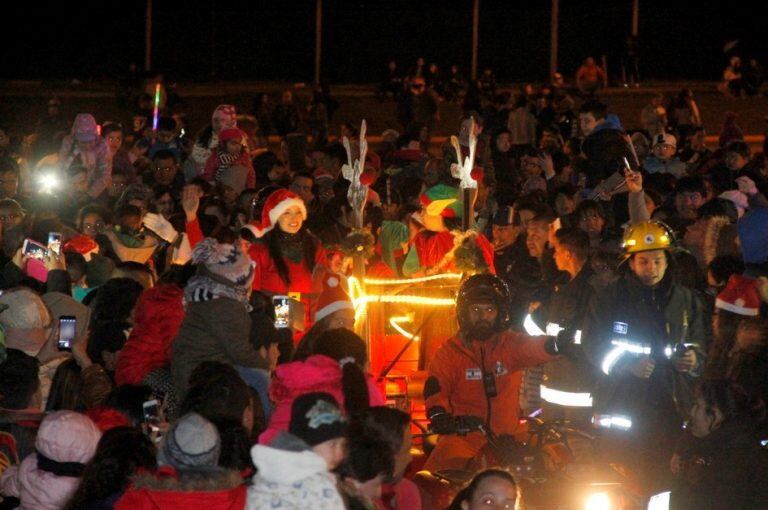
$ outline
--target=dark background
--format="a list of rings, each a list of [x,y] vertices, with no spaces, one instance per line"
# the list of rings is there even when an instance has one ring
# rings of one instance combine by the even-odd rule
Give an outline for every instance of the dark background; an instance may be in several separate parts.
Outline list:
[[[154,0],[153,65],[170,79],[186,81],[236,80],[271,80],[310,81],[313,73],[315,0],[182,2],[175,0]],[[69,2],[16,4],[21,14],[5,17],[2,42],[1,78],[54,80],[77,78],[81,80],[117,79],[127,75],[130,62],[143,67],[145,1],[139,0],[92,2]],[[455,62],[468,72],[470,57],[472,0],[447,0],[431,2],[399,0],[359,1],[324,0],[323,80],[333,83],[366,83],[377,81],[388,58],[395,58],[406,71],[420,54],[446,69]],[[718,80],[727,59],[722,50],[726,41],[739,38],[738,54],[768,62],[768,44],[764,43],[768,8],[766,2],[687,2],[640,0],[641,73],[644,79],[669,80]],[[549,57],[549,0],[481,0],[479,68],[492,67],[501,81],[541,81],[547,76]],[[560,70],[570,76],[586,55],[607,56],[610,74],[617,74],[624,38],[630,30],[631,0],[580,1],[560,0]]]

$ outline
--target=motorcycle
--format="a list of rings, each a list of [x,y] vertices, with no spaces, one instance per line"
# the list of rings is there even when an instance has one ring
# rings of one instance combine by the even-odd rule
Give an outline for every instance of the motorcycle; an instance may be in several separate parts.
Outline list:
[[[631,473],[620,465],[600,459],[596,446],[597,437],[582,430],[563,420],[544,421],[535,417],[525,419],[527,427],[523,440],[509,436],[498,436],[480,419],[467,420],[468,426],[456,431],[460,435],[478,431],[484,435],[486,444],[479,454],[471,460],[464,470],[419,471],[412,479],[431,499],[434,509],[446,509],[458,491],[470,481],[475,473],[491,467],[500,467],[512,473],[518,482],[521,494],[521,508],[531,510],[632,510],[645,508],[645,500]],[[419,436],[427,437],[433,435],[426,431]]]

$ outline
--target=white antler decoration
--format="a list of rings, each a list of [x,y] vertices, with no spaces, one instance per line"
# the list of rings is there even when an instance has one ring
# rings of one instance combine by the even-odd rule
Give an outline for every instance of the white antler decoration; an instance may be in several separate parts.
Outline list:
[[[463,189],[473,189],[477,188],[477,181],[470,175],[474,166],[475,154],[477,142],[477,138],[475,134],[475,123],[474,118],[470,118],[469,135],[469,156],[462,161],[462,153],[457,136],[451,136],[451,143],[457,155],[457,163],[451,165],[451,172],[453,177],[461,180],[460,187]]]
[[[364,119],[361,124],[359,143],[360,154],[358,159],[353,162],[351,146],[347,137],[343,137],[343,145],[347,152],[348,164],[342,165],[342,175],[351,183],[348,192],[348,200],[350,205],[360,219],[360,225],[355,226],[359,228],[362,227],[362,216],[366,201],[368,192],[368,186],[361,183],[360,178],[364,170],[365,162],[365,157],[367,152],[366,129],[366,123]]]

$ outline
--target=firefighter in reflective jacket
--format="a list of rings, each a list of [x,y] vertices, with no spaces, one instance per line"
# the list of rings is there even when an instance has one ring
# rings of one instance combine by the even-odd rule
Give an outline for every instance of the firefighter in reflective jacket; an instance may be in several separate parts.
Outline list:
[[[594,294],[583,330],[584,346],[591,360],[602,374],[594,393],[595,424],[609,430],[603,437],[605,449],[620,454],[620,460],[636,469],[645,481],[654,486],[666,477],[669,470],[665,469],[690,408],[693,385],[701,372],[709,333],[701,302],[690,290],[674,282],[668,252],[672,242],[672,232],[660,222],[647,221],[631,225],[625,233],[622,245],[626,262],[625,273],[612,285]]]
[[[512,435],[519,426],[518,397],[522,374],[521,369],[546,362],[567,347],[558,337],[531,337],[509,331],[510,314],[508,305],[510,298],[506,284],[494,275],[484,274],[471,276],[462,285],[457,296],[457,313],[459,321],[459,332],[439,349],[429,367],[429,375],[424,388],[427,413],[433,431],[441,435],[436,446],[425,465],[425,469],[433,472],[446,469],[463,469],[486,443],[481,432],[471,432],[465,435],[456,435],[470,423],[486,423],[494,433]]]
[[[537,325],[544,324],[544,332],[550,335],[556,335],[565,328],[573,331],[576,336],[576,343],[566,356],[560,356],[544,365],[544,378],[540,387],[540,395],[542,399],[545,419],[567,419],[577,424],[588,425],[592,416],[592,391],[596,375],[592,365],[588,360],[580,344],[582,324],[589,303],[594,291],[591,280],[593,273],[588,263],[590,243],[589,236],[583,231],[578,229],[563,228],[553,234],[554,261],[558,269],[568,274],[569,282],[556,286],[548,302],[534,313],[532,319]],[[538,327],[532,329],[532,323],[526,321],[530,328],[529,334],[538,333]]]

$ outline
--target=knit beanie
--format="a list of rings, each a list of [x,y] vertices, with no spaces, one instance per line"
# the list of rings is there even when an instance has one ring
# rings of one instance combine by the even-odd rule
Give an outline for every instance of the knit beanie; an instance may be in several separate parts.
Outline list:
[[[177,420],[163,440],[158,455],[158,464],[171,466],[180,471],[191,471],[217,467],[221,449],[220,436],[215,426],[200,415],[195,413],[190,413]]]
[[[234,165],[222,170],[222,174],[219,180],[220,183],[229,187],[235,191],[239,195],[245,188],[247,180],[248,170],[247,168],[241,165]]]
[[[192,253],[192,260],[194,264],[203,265],[208,272],[238,286],[249,287],[254,275],[254,265],[250,257],[242,252],[236,244],[218,243],[214,238],[206,238],[195,247]]]
[[[8,348],[18,349],[30,356],[36,356],[42,348],[48,339],[53,320],[49,311],[41,297],[30,289],[23,287],[7,291],[0,296],[0,324],[4,328],[5,336],[5,342]]]
[[[76,141],[85,142],[90,142],[95,140],[99,137],[97,124],[93,115],[86,113],[81,113],[76,116],[72,129],[72,134]]]
[[[302,395],[295,399],[292,406],[289,432],[303,440],[310,446],[314,446],[330,440],[346,436],[347,425],[343,417],[337,401],[332,395],[322,392],[315,392]]]

